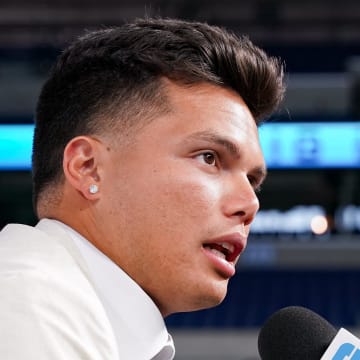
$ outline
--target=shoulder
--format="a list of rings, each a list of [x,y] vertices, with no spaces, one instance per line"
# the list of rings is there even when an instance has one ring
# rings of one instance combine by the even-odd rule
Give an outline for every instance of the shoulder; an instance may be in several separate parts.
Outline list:
[[[12,271],[13,272],[31,275],[37,272],[46,272],[50,275],[64,275],[71,270],[75,272],[80,271],[78,264],[78,259],[80,259],[80,254],[76,254],[75,251],[69,251],[69,247],[64,244],[70,241],[63,236],[57,236],[48,233],[39,228],[20,224],[9,224],[0,233],[0,273]]]
[[[39,254],[35,251],[38,249],[44,251],[53,251],[57,246],[58,242],[50,235],[36,227],[20,224],[10,224],[5,226],[0,233],[0,257],[4,258],[3,254],[9,255],[16,254],[17,257],[29,252],[35,255]]]
[[[8,225],[0,234],[0,317],[2,321],[0,325],[0,337],[10,340],[0,342],[0,358],[5,353],[10,354],[15,358],[18,351],[25,351],[18,348],[17,343],[23,344],[31,354],[44,354],[45,349],[49,351],[48,358],[68,358],[82,358],[95,359],[106,358],[106,356],[97,357],[96,354],[107,354],[111,358],[110,353],[115,351],[112,330],[102,305],[93,286],[73,255],[63,243],[53,236],[39,229],[24,225]]]

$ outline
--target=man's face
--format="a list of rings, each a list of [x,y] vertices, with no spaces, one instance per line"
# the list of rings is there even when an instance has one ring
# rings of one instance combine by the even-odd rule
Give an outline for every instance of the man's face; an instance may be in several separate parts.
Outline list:
[[[97,205],[96,216],[104,245],[102,250],[136,281],[153,299],[164,316],[178,311],[190,311],[213,306],[221,302],[226,294],[228,281],[235,274],[235,264],[240,254],[245,248],[250,225],[259,207],[255,191],[265,176],[264,159],[259,145],[257,128],[253,118],[243,100],[234,92],[209,84],[202,84],[188,88],[169,83],[167,87],[171,111],[153,120],[139,131],[131,144],[110,146],[105,157],[103,172],[100,176],[101,186],[101,198]]]

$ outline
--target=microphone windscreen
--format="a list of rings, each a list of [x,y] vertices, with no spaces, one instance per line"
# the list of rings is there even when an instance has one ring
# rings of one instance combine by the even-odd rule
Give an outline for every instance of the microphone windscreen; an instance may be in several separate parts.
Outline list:
[[[322,356],[333,339],[336,335],[337,331],[329,322],[319,315],[312,311],[306,308],[297,306],[289,306],[278,311],[271,315],[262,328],[259,333],[258,340],[258,346],[259,354],[262,360],[320,360]]]

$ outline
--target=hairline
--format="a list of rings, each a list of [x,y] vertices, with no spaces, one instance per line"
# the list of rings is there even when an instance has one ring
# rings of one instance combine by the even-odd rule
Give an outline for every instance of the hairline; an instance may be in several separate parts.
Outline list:
[[[143,101],[135,108],[139,110],[132,111],[131,107],[132,99],[128,100],[130,104],[124,109],[116,110],[117,99],[111,101],[102,109],[94,112],[90,117],[88,121],[90,130],[84,133],[76,135],[67,141],[66,146],[75,136],[97,136],[101,138],[107,138],[112,144],[116,146],[120,143],[123,145],[134,141],[138,132],[152,122],[156,120],[157,117],[165,114],[171,112],[171,104],[165,90],[166,85],[166,81],[163,81],[162,77],[157,77],[151,83],[151,85],[158,85],[156,92],[152,95],[150,100]],[[62,195],[62,186],[65,181],[65,175],[63,169],[61,169],[58,176],[43,186],[36,196],[34,207],[37,214],[44,203],[46,209],[53,204],[57,205],[60,203]],[[158,97],[161,98],[161,101],[155,99]],[[123,120],[130,117],[129,121]],[[107,121],[107,125],[103,126]]]

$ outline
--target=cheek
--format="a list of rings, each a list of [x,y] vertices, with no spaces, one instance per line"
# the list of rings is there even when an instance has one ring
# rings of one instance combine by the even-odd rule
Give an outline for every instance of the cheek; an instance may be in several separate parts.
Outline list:
[[[173,168],[166,172],[153,170],[147,172],[146,176],[138,174],[134,176],[125,176],[119,181],[112,185],[112,192],[108,194],[108,209],[111,213],[112,218],[116,217],[113,222],[117,228],[113,232],[118,234],[126,244],[130,245],[136,243],[137,250],[144,249],[149,252],[155,247],[162,251],[165,247],[178,248],[177,243],[181,244],[183,250],[187,245],[192,246],[191,239],[201,239],[209,233],[211,228],[216,222],[220,208],[219,203],[221,196],[221,186],[217,180],[196,171],[192,173],[183,168]]]
[[[196,178],[188,178],[184,179],[178,179],[172,182],[164,184],[163,189],[158,195],[159,198],[162,205],[163,215],[166,217],[171,217],[170,221],[178,223],[182,223],[184,228],[185,222],[189,225],[193,223],[207,223],[209,217],[215,216],[218,202],[219,204],[220,192],[218,186],[213,182],[206,179]]]
[[[179,251],[185,250],[186,246],[194,246],[193,240],[202,239],[210,230],[212,224],[216,223],[215,218],[217,214],[219,193],[219,190],[214,183],[197,178],[193,179],[189,177],[183,178],[176,177],[174,178],[153,179],[149,178],[145,187],[140,186],[132,196],[127,194],[129,206],[125,214],[127,227],[127,231],[131,230],[138,241],[146,240],[142,247],[147,247],[150,243],[152,247],[162,248],[159,250],[170,251],[170,247]]]

